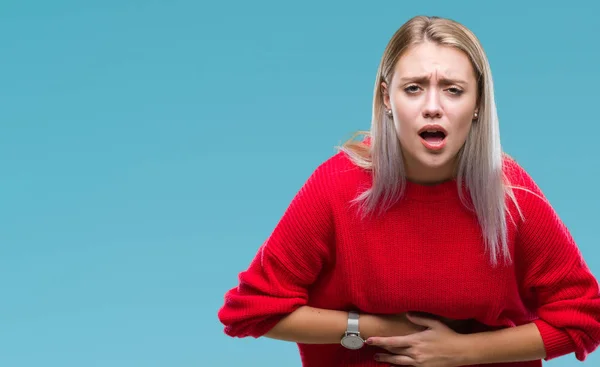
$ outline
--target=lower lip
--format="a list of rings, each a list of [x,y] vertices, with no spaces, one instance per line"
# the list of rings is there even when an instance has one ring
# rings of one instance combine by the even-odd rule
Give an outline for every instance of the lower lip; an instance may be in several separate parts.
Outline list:
[[[428,149],[434,151],[438,151],[442,149],[443,149],[446,144],[446,138],[445,138],[441,141],[438,143],[433,144],[425,140],[426,139],[421,138],[421,141],[424,146]]]

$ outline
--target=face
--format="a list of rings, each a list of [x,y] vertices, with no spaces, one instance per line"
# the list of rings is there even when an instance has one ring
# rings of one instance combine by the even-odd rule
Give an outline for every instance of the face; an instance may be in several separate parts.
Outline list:
[[[383,82],[384,102],[387,109],[392,111],[395,126],[402,148],[406,172],[409,180],[424,183],[434,183],[452,178],[455,170],[457,154],[465,142],[477,111],[477,83],[474,70],[467,55],[455,48],[427,42],[412,47],[398,60],[390,86]]]

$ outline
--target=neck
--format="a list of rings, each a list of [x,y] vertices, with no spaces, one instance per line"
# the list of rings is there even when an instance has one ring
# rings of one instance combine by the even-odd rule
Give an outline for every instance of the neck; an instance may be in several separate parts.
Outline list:
[[[426,186],[433,186],[441,184],[453,179],[453,177],[449,177],[445,179],[422,179],[416,178],[409,176],[407,176],[407,181],[408,181],[415,184]]]
[[[420,163],[413,159],[408,159],[404,157],[406,179],[411,182],[416,184],[430,186],[440,184],[453,179],[456,177],[457,161],[456,159],[443,166],[427,166]]]

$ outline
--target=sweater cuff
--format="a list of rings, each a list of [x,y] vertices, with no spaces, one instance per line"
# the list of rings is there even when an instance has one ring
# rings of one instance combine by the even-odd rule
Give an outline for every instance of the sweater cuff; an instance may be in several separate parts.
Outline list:
[[[575,346],[570,337],[567,333],[556,328],[544,321],[538,319],[533,322],[537,326],[542,338],[546,353],[546,357],[543,359],[546,361],[571,353],[575,351]]]

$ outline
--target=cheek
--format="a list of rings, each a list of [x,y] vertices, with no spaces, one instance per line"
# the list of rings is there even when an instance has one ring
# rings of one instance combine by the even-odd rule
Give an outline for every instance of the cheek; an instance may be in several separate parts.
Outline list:
[[[411,137],[418,128],[417,125],[418,117],[419,113],[418,109],[410,107],[410,104],[400,104],[396,105],[394,117],[394,125],[397,133],[401,141],[405,141],[407,139]]]
[[[461,106],[460,111],[455,111],[459,113],[449,113],[447,116],[455,136],[460,137],[460,141],[466,139],[473,123],[473,116],[470,108],[465,108]]]
[[[454,142],[452,142],[458,146],[462,146],[465,142],[469,134],[469,132],[472,126],[472,122],[471,121],[467,121],[462,123],[458,125],[455,131],[455,135],[457,139],[456,138]]]
[[[414,140],[413,132],[415,129],[413,119],[408,116],[404,113],[405,114],[399,114],[395,116],[394,125],[395,130],[399,140],[403,146],[408,146],[412,140]]]

